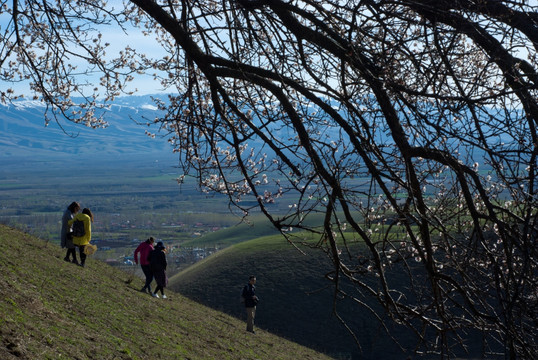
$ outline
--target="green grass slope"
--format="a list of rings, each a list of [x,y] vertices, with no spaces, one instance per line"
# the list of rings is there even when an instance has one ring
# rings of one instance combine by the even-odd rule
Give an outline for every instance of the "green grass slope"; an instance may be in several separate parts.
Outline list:
[[[338,311],[349,320],[350,324],[358,334],[362,349],[360,352],[353,339],[333,314],[333,297],[331,285],[323,276],[332,269],[328,258],[318,250],[302,249],[307,253],[303,255],[279,236],[268,236],[234,245],[213,255],[177,274],[171,278],[169,287],[196,301],[244,320],[244,310],[239,302],[240,292],[251,274],[257,275],[257,292],[261,300],[258,306],[256,325],[271,332],[336,357],[359,359],[401,359],[403,355],[386,337],[376,321],[346,299],[337,300]]]
[[[197,238],[183,242],[182,246],[206,246],[217,244],[228,246],[241,242],[250,240],[267,235],[277,235],[279,232],[264,215],[256,215],[249,218],[249,223],[242,222],[230,227],[214,232],[206,234],[200,238]]]
[[[340,284],[340,288],[366,302],[362,306],[348,298],[334,297],[332,284],[323,276],[333,270],[331,263],[325,254],[319,250],[301,247],[303,254],[286,242],[282,235],[272,235],[238,243],[216,253],[175,275],[170,280],[169,288],[173,289],[195,301],[245,321],[245,311],[239,300],[241,290],[248,280],[250,274],[257,275],[257,295],[261,298],[256,315],[256,327],[260,328],[339,359],[352,359],[369,360],[434,359],[435,355],[414,353],[417,339],[408,328],[389,321],[380,305],[369,297],[362,298],[356,288],[344,280]],[[455,344],[452,350],[462,359],[475,359],[481,356],[481,335],[464,329],[457,334],[463,339],[465,349]],[[386,274],[398,291],[409,297],[415,296],[407,290],[409,277],[405,268],[396,265],[390,269],[386,269]],[[355,341],[333,313],[334,308],[356,335],[361,347]],[[384,321],[394,340],[387,335],[377,319],[367,309],[373,309]],[[360,279],[374,288],[379,287],[377,278],[365,276]],[[429,329],[425,329],[425,336],[436,336]],[[246,238],[248,234],[236,234],[235,238]],[[421,281],[418,273],[413,276],[413,281]],[[361,244],[348,244],[353,247]],[[361,251],[356,248],[353,254]],[[394,339],[401,345],[395,344]]]
[[[201,246],[219,244],[228,246],[242,242],[251,240],[266,236],[279,235],[280,233],[264,214],[257,214],[248,216],[248,222],[240,222],[236,225],[214,232],[206,234],[199,238],[188,240],[181,245],[186,246]],[[323,223],[324,219],[324,214],[309,214],[309,217],[303,221],[303,224],[309,226],[315,226]]]
[[[169,300],[155,299],[138,291],[142,284],[142,280],[90,258],[85,269],[63,261],[64,251],[57,246],[10,228],[0,225],[0,268],[2,272],[0,279],[0,359],[220,359],[329,359],[322,354],[264,331],[258,331],[255,336],[244,331],[244,322],[226,314],[212,310],[171,291],[167,291]]]

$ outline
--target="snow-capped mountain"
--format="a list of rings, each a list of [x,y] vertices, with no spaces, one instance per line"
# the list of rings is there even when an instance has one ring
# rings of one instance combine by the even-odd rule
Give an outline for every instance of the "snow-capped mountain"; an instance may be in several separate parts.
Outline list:
[[[159,113],[149,96],[134,96],[126,98],[119,98],[106,113],[105,118],[109,125],[105,128],[91,129],[82,124],[76,124],[59,117],[57,122],[52,119],[46,127],[45,118],[45,104],[34,101],[20,101],[7,105],[0,105],[0,157],[29,156],[56,156],[80,154],[97,155],[105,157],[126,154],[150,154],[167,152],[171,154],[172,150],[164,135],[157,133],[154,138],[147,135],[146,131],[157,132],[157,128],[139,124],[156,117]]]

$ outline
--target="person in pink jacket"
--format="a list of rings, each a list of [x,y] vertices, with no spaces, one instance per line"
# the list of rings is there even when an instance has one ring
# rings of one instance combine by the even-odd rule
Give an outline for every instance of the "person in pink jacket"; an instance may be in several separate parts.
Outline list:
[[[146,278],[145,284],[141,291],[143,292],[147,292],[151,294],[151,283],[153,279],[153,274],[151,270],[150,265],[148,258],[149,253],[154,249],[153,245],[154,243],[154,239],[155,238],[151,237],[143,242],[139,244],[134,253],[134,260],[137,265],[140,263],[143,272]],[[138,260],[138,255],[140,255],[140,260]]]

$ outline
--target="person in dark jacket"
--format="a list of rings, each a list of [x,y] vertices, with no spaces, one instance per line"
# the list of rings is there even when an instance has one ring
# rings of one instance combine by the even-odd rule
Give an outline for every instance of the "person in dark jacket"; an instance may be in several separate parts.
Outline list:
[[[72,227],[68,223],[68,221],[73,219],[75,215],[79,212],[81,208],[78,202],[72,202],[67,208],[63,214],[62,218],[61,229],[61,236],[60,243],[62,248],[67,248],[67,252],[64,258],[65,261],[72,262],[78,264],[76,253],[76,248],[73,242],[72,232]]]
[[[167,263],[164,245],[162,241],[159,241],[153,250],[149,253],[148,258],[148,262],[150,263],[150,267],[157,285],[156,289],[152,294],[153,297],[159,298],[159,295],[157,293],[160,289],[162,296],[163,300],[167,298],[164,293],[164,289],[167,285],[168,280],[166,273]]]
[[[243,289],[242,294],[242,298],[244,302],[247,314],[247,331],[253,333],[254,333],[254,322],[256,310],[256,306],[259,300],[256,294],[256,287],[255,289],[256,277],[253,275],[251,275],[248,282]]]

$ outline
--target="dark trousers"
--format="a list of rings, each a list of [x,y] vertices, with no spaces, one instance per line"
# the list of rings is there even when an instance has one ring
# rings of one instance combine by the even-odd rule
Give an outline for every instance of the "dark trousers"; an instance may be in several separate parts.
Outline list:
[[[164,289],[162,285],[157,285],[156,289],[155,289],[154,293],[157,294],[158,291],[161,291],[161,294],[164,295]]]
[[[76,252],[76,248],[72,247],[74,248],[68,248],[66,254],[65,259],[69,260],[72,255],[73,260],[71,261],[75,262],[77,261]]]
[[[153,274],[151,270],[149,263],[148,265],[141,265],[141,267],[146,279],[145,282],[143,289],[147,289],[150,293],[151,291],[151,283],[153,279]]]
[[[81,265],[84,265],[87,257],[85,253],[84,254],[85,245],[80,245],[79,247],[78,245],[81,263]]]

